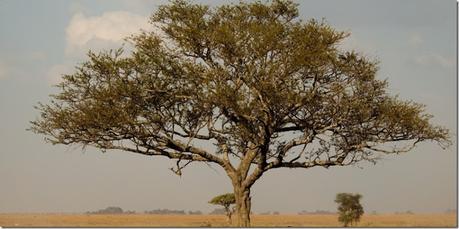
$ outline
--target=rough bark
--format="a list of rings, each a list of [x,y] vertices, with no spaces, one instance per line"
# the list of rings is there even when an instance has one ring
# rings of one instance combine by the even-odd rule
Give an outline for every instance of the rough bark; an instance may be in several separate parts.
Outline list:
[[[234,186],[234,190],[236,202],[236,208],[237,226],[240,227],[250,227],[250,216],[251,204],[250,189],[245,187],[238,186]]]

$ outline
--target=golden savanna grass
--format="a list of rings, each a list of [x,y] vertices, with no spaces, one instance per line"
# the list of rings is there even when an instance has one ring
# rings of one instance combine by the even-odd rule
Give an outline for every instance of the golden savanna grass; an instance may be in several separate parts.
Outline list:
[[[226,218],[222,215],[147,215],[143,214],[123,215],[97,215],[75,214],[0,214],[0,226],[7,227],[28,227],[32,226],[41,227],[227,227]],[[356,226],[365,227],[457,227],[456,214],[381,214],[379,215],[363,215],[361,222]],[[257,227],[341,227],[337,220],[337,215],[252,215],[252,226]]]

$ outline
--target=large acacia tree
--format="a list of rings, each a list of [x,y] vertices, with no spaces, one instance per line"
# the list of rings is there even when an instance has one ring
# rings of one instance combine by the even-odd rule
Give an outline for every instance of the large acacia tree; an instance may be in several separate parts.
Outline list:
[[[429,122],[431,116],[425,113],[423,106],[411,101],[403,101],[386,93],[387,82],[376,78],[378,67],[377,62],[353,51],[342,50],[339,45],[349,34],[334,29],[324,22],[315,20],[303,21],[298,19],[297,5],[289,1],[277,0],[266,3],[256,2],[225,5],[214,8],[178,0],[160,7],[151,17],[152,29],[130,37],[131,51],[118,50],[89,54],[89,59],[77,67],[73,74],[64,75],[57,94],[53,95],[50,103],[36,106],[42,115],[32,123],[32,131],[46,135],[48,140],[55,144],[94,146],[103,150],[116,149],[151,156],[161,156],[176,160],[173,170],[179,175],[187,164],[194,162],[203,162],[222,167],[229,177],[234,188],[238,226],[250,226],[250,188],[266,171],[281,168],[297,168],[306,169],[314,167],[347,166],[362,161],[376,161],[381,155],[408,151],[420,142],[428,140],[436,142],[443,146],[448,143],[448,131]],[[211,143],[212,147],[203,147],[205,142]]]

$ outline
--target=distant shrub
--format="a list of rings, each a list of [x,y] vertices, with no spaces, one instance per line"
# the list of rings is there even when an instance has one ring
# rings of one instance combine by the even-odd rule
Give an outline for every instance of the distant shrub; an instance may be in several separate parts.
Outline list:
[[[148,214],[166,215],[184,215],[187,213],[183,210],[177,210],[161,209],[157,209],[155,210],[146,211],[143,213]]]
[[[198,210],[199,211],[188,211],[188,215],[202,215],[203,213],[202,212]]]
[[[346,227],[350,224],[352,225],[353,224],[357,223],[360,219],[361,215],[363,215],[364,211],[362,205],[360,204],[360,200],[362,196],[360,194],[340,193],[336,196],[335,202],[339,204],[338,208],[339,216],[338,220]]]
[[[123,214],[125,213],[122,208],[118,207],[107,207],[107,208],[92,212],[88,211],[87,214]]]

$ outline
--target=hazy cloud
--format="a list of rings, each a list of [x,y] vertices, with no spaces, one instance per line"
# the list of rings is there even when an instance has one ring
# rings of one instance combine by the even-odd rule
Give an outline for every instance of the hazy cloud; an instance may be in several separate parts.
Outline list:
[[[142,28],[148,28],[148,17],[134,14],[124,11],[114,11],[112,12],[107,12],[99,16],[91,16],[93,17],[86,16],[82,13],[76,13],[71,20],[66,30],[66,42],[67,40],[66,54],[77,54],[83,50],[86,54],[87,49],[97,49],[106,48],[109,46],[113,46],[122,42],[125,37],[138,32]]]
[[[54,85],[55,85],[61,82],[62,80],[62,75],[68,74],[73,73],[71,72],[75,69],[69,64],[59,64],[51,67],[48,71],[46,77],[49,84]]]
[[[358,27],[365,28],[385,27],[392,28],[409,28],[420,27],[425,28],[448,24],[451,24],[451,30],[455,19],[455,13],[456,1],[446,1],[438,5],[438,1],[428,0],[404,1],[394,0],[376,1],[346,0],[348,1],[336,0],[312,0],[305,4],[300,1],[295,1],[301,3],[299,7],[301,12],[303,12],[303,18],[314,18],[319,19],[324,17],[333,24],[346,27],[351,26],[354,28]]]
[[[409,39],[409,44],[413,46],[417,46],[421,45],[424,41],[422,37],[418,34],[412,34]]]
[[[423,55],[415,57],[414,62],[417,64],[427,66],[440,66],[444,68],[449,68],[454,66],[454,58],[450,57],[446,57],[438,54],[426,54],[428,55]]]
[[[124,7],[130,11],[136,12],[140,12],[145,13],[149,15],[153,12],[154,12],[156,7],[159,5],[167,4],[168,0],[157,0],[153,1],[149,0],[125,0],[121,2]]]
[[[30,59],[36,61],[42,61],[46,60],[47,56],[45,53],[37,51],[33,52],[32,52],[28,55],[30,55]]]
[[[367,40],[359,38],[354,34],[349,37],[345,39],[339,44],[339,48],[340,48],[347,51],[354,51],[368,55],[371,57],[375,57],[377,53],[377,49],[374,44],[373,44]]]
[[[88,11],[87,9],[81,1],[71,1],[70,5],[69,10],[71,13],[71,14],[75,14],[83,12],[87,12]]]
[[[121,47],[124,38],[136,33],[140,32],[141,29],[147,30],[151,27],[148,21],[148,17],[131,13],[126,11],[110,11],[97,16],[87,16],[81,12],[83,6],[80,4],[72,4],[72,11],[81,10],[75,13],[66,28],[66,50],[65,48],[66,59],[60,64],[53,65],[48,71],[46,75],[47,80],[51,85],[58,84],[62,79],[62,75],[72,73],[76,62],[80,62],[89,50],[96,51],[107,50]]]

